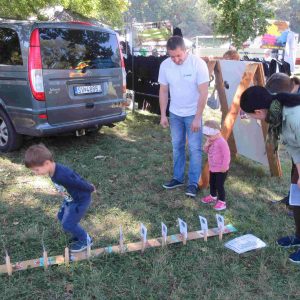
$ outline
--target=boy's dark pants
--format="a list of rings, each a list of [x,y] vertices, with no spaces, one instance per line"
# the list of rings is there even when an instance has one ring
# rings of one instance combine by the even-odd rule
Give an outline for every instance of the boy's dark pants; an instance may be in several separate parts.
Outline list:
[[[296,229],[295,235],[299,238],[300,238],[300,206],[291,206],[291,207],[293,210],[295,223]],[[299,177],[298,171],[296,166],[293,161],[292,167],[291,178],[291,183],[296,184],[297,184]]]
[[[73,202],[68,202],[64,201],[57,215],[58,218],[64,230],[65,231],[71,233],[73,237],[79,239],[77,240],[86,242],[87,238],[87,232],[79,225],[80,221],[84,216],[86,213],[91,202],[91,198],[90,198],[80,202],[71,201]]]
[[[218,196],[218,200],[224,201],[225,203],[226,199],[225,200],[226,197],[225,192],[224,185],[227,175],[228,172],[223,173],[221,172],[210,172],[210,195],[214,197]]]

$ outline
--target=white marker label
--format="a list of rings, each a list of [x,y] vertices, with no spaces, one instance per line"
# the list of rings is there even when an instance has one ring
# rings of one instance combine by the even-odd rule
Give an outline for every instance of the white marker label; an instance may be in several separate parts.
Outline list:
[[[225,225],[224,224],[224,217],[222,215],[216,214],[216,218],[218,226],[219,229],[224,230]]]
[[[141,237],[144,243],[146,243],[147,239],[147,229],[144,225],[144,224],[141,223],[140,232]]]
[[[180,228],[180,232],[182,235],[183,236],[186,238],[187,238],[187,226],[186,221],[185,223],[182,219],[178,218],[179,228]]]
[[[199,216],[199,218],[202,232],[203,231],[208,231],[208,224],[207,219],[201,216]]]
[[[166,242],[167,238],[167,230],[168,232],[167,226],[163,223],[161,223],[162,227],[162,236],[165,242]]]
[[[123,235],[122,226],[120,226],[120,243],[123,242]]]

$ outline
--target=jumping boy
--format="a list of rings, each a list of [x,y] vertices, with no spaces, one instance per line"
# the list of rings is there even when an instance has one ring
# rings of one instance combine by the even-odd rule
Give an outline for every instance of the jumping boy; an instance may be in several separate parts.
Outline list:
[[[95,187],[83,179],[76,173],[72,170],[54,161],[52,153],[42,144],[38,144],[28,148],[25,154],[25,166],[33,171],[37,175],[49,175],[58,192],[64,197],[64,201],[57,215],[58,218],[64,230],[72,235],[72,239],[71,252],[80,252],[87,248],[88,245],[92,245],[92,239],[80,225],[80,221],[85,215],[91,203],[91,194],[95,191]]]

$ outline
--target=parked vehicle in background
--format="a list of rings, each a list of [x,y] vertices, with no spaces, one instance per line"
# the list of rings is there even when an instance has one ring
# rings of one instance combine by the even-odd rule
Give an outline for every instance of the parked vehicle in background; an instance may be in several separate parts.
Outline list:
[[[101,126],[124,120],[126,115],[122,105],[126,91],[125,80],[125,69],[117,35],[114,31],[83,22],[71,22],[67,23],[18,21],[10,22],[0,22],[0,151],[5,152],[15,150],[21,145],[23,135],[36,136],[56,135],[69,132],[75,132],[79,135],[84,134],[85,130],[97,129]]]

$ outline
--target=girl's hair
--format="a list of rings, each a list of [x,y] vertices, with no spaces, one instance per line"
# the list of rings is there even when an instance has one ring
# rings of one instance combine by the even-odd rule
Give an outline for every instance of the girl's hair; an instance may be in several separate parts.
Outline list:
[[[219,130],[221,130],[221,127],[219,123],[213,120],[207,120],[206,122],[205,120],[204,126],[208,126],[207,127]]]
[[[37,167],[41,166],[48,160],[53,162],[53,155],[50,151],[45,145],[41,144],[36,144],[38,145],[33,145],[27,149],[27,150],[25,154],[25,158],[24,163],[27,168]]]

